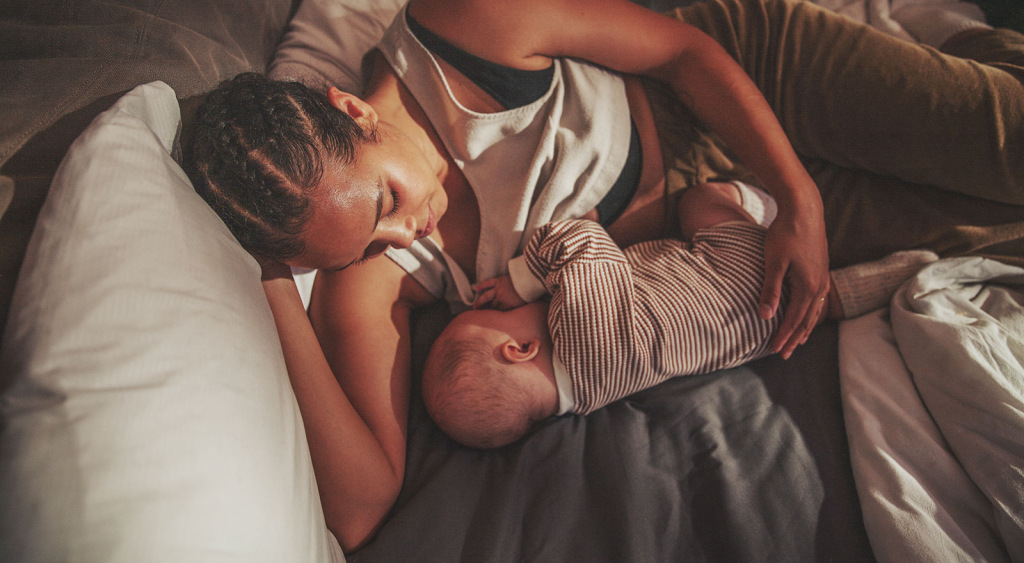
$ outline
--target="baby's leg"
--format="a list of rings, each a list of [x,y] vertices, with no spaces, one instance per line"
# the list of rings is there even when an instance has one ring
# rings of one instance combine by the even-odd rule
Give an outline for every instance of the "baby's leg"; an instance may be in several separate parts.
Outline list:
[[[698,230],[709,228],[729,221],[742,221],[754,223],[770,222],[770,219],[756,219],[743,207],[744,195],[736,184],[731,182],[709,182],[697,185],[685,191],[681,197],[677,211],[680,229],[685,240],[690,240]],[[844,318],[844,311],[842,303],[836,291],[836,284],[833,283],[825,305],[822,309],[816,324],[823,322],[826,318],[835,319]],[[860,271],[851,267],[851,274]],[[851,289],[851,294],[857,292]]]
[[[696,185],[686,190],[680,198],[677,210],[680,229],[684,240],[691,240],[697,231],[730,221],[757,222],[743,207],[741,194],[735,184],[727,182],[709,182]]]

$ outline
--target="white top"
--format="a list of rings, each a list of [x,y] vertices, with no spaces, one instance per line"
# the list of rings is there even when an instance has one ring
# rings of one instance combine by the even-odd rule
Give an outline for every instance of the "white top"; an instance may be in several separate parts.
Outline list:
[[[469,110],[457,101],[434,55],[421,44],[409,29],[404,8],[397,16],[379,44],[380,51],[421,106],[451,156],[472,187],[480,209],[481,228],[476,265],[476,280],[484,280],[505,274],[508,261],[518,254],[536,228],[553,220],[579,217],[594,208],[615,182],[626,163],[630,134],[630,115],[622,76],[585,62],[556,58],[551,86],[541,98],[525,106],[495,113],[480,113]],[[474,299],[468,276],[430,239],[418,239],[410,249],[389,249],[386,254],[436,297],[447,299],[456,313],[468,306]]]

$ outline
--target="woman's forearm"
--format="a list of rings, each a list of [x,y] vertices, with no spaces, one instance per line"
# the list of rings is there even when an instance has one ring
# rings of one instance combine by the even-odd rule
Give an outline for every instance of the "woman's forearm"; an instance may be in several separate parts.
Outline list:
[[[782,322],[770,346],[787,359],[799,344],[804,342],[815,325],[819,311],[829,288],[828,267],[829,262],[822,200],[817,187],[799,159],[767,101],[743,69],[720,46],[704,33],[694,30],[674,56],[653,68],[652,74],[671,85],[675,91],[757,177],[778,203],[779,214],[769,229],[765,244],[765,279],[759,305],[761,318],[775,317],[782,298],[784,283],[788,282],[790,297]]]
[[[789,210],[810,208],[811,212],[821,213],[820,195],[813,181],[800,161],[779,122],[761,92],[745,72],[720,45],[704,34],[695,30],[689,48],[681,52],[670,62],[652,70],[651,74],[670,85],[685,104],[725,142],[751,171],[755,173],[782,208]]]
[[[263,285],[275,319],[291,382],[301,413],[327,524],[346,552],[355,549],[372,536],[394,503],[402,482],[401,469],[397,472],[382,443],[357,411],[339,384],[326,359],[304,309],[294,282],[289,275],[264,280]]]

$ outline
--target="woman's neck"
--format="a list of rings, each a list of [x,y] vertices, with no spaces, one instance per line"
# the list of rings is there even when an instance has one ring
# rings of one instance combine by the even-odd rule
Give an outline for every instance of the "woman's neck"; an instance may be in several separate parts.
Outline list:
[[[374,108],[382,122],[399,129],[417,144],[442,183],[449,171],[450,164],[441,142],[422,109],[379,52],[375,51],[373,55],[373,62],[368,79],[364,100]]]

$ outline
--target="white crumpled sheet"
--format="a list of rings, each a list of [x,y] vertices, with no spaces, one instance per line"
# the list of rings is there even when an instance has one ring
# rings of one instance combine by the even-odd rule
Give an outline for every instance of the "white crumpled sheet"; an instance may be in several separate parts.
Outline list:
[[[855,478],[870,541],[879,561],[1024,561],[1024,309],[1024,270],[984,258],[940,259],[902,286],[894,297],[891,308],[841,323],[839,356],[843,402]]]

